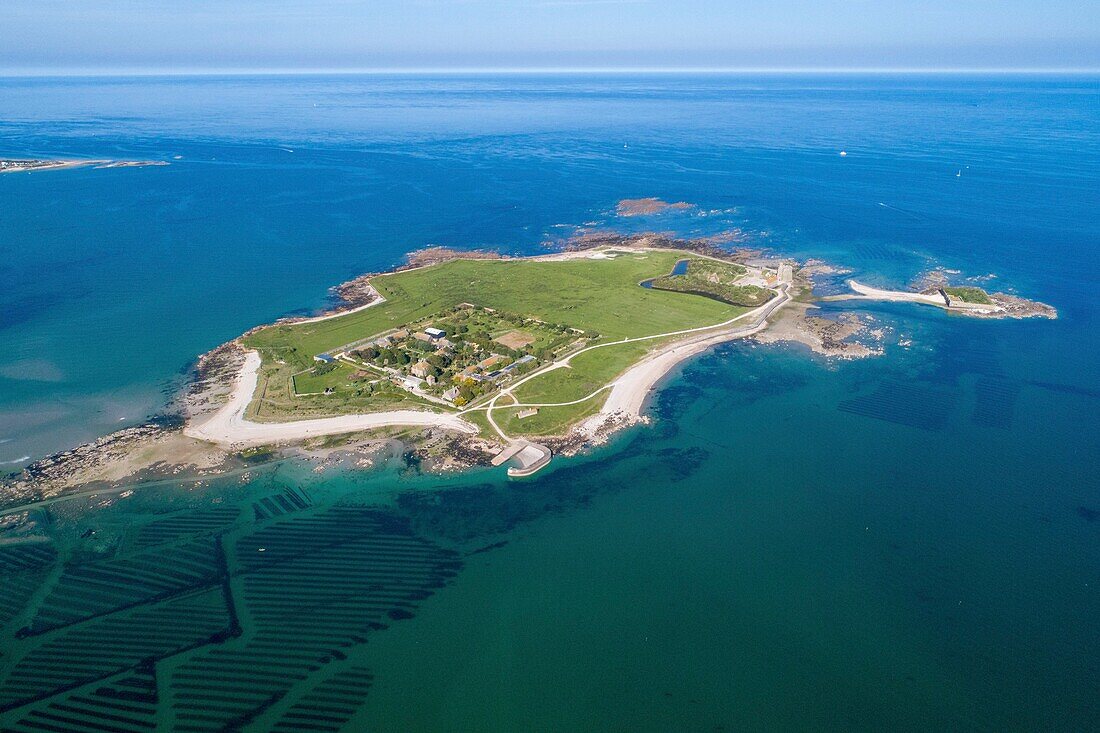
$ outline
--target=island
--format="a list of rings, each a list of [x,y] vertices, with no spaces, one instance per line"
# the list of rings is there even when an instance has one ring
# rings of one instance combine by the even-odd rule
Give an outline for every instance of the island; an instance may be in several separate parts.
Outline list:
[[[827,301],[903,301],[983,318],[1057,317],[1053,307],[1002,293],[990,293],[970,283],[952,285],[942,270],[909,291],[878,289],[849,279],[850,293],[818,297],[814,292],[818,279],[850,274],[849,270],[816,260],[801,262],[709,238],[677,239],[666,235],[588,231],[552,244],[551,254],[517,258],[487,251],[421,250],[393,270],[360,276],[334,289],[340,304],[331,312],[259,326],[199,357],[188,385],[166,413],[75,448],[39,460],[0,481],[0,506],[46,501],[76,491],[110,494],[146,481],[236,475],[245,480],[254,464],[291,457],[313,462],[318,472],[336,464],[365,469],[396,457],[419,470],[439,472],[506,465],[509,476],[520,479],[543,470],[557,456],[577,454],[632,425],[647,423],[644,407],[655,386],[679,364],[719,344],[747,338],[761,344],[798,343],[828,359],[853,359],[881,355],[892,331],[872,314],[846,308],[820,308]]]
[[[594,441],[612,428],[639,421],[647,391],[677,363],[712,344],[756,333],[770,314],[788,301],[792,272],[733,263],[693,251],[637,247],[604,247],[532,258],[451,259],[371,277],[361,295],[369,301],[349,311],[295,322],[283,322],[255,330],[238,340],[244,359],[229,400],[212,414],[190,419],[185,435],[235,449],[384,427],[417,426],[490,436],[502,445],[494,460],[511,462],[510,475],[523,477],[548,464],[552,449],[540,440],[570,435]]]

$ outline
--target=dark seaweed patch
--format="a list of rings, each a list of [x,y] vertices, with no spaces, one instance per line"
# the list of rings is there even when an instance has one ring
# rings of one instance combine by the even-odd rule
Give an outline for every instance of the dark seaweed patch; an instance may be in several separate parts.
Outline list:
[[[404,465],[403,475],[420,475],[422,467],[422,456],[416,451],[407,451],[402,454],[402,461]]]
[[[243,618],[250,620],[250,632],[223,645],[201,650],[176,669],[169,683],[175,702],[178,731],[235,728],[252,721],[285,698],[298,683],[346,656],[340,649],[366,642],[369,634],[415,614],[416,604],[447,583],[463,565],[458,555],[414,534],[407,519],[376,508],[336,507],[304,516],[292,515],[258,530],[236,542],[236,565],[240,570],[234,581]]]
[[[660,421],[673,421],[684,414],[689,405],[702,397],[704,391],[702,387],[688,384],[678,384],[663,388],[657,392],[657,396],[653,404],[653,413]]]
[[[150,663],[142,663],[136,668],[110,680],[63,695],[33,707],[23,715],[12,731],[70,730],[75,731],[114,731],[120,733],[134,733],[152,730],[156,727],[156,716],[159,699],[154,666]]]
[[[277,721],[271,729],[272,733],[300,733],[304,731],[322,731],[334,733],[343,730],[365,700],[366,695],[373,682],[373,676],[366,668],[352,666],[337,672],[302,695]]]
[[[41,604],[30,626],[21,630],[18,636],[35,635],[134,605],[169,598],[189,590],[195,590],[217,584],[221,571],[215,555],[214,538],[207,537],[184,545],[167,549],[160,548],[123,558],[71,565],[65,569]]]
[[[681,481],[688,478],[699,470],[711,455],[709,451],[698,447],[682,449],[665,449],[660,452],[661,456],[665,458],[672,463],[667,467],[673,481]]]
[[[32,541],[0,547],[0,573],[23,571],[42,568],[53,563],[57,556],[57,551],[50,542]]]
[[[504,540],[496,542],[478,548],[467,553],[468,556],[489,552],[493,550],[502,548],[508,544],[508,540]]]
[[[955,398],[952,392],[912,382],[884,381],[873,392],[840,402],[837,409],[841,411],[916,428],[932,431],[942,430],[954,408]]]

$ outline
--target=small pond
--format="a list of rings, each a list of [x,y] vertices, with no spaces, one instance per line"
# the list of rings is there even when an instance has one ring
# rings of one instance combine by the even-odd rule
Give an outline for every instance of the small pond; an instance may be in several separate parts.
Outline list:
[[[689,260],[683,259],[677,262],[671,272],[671,276],[686,275]],[[640,285],[645,288],[652,288],[653,279],[649,279],[641,282]]]

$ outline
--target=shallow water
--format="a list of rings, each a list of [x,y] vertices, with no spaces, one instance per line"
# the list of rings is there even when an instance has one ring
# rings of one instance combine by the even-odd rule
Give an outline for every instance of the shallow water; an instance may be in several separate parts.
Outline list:
[[[691,363],[667,382],[653,406],[655,423],[526,482],[509,482],[497,470],[443,478],[419,476],[397,457],[373,472],[331,472],[284,461],[201,485],[165,483],[122,494],[84,496],[35,509],[36,529],[0,548],[0,721],[5,728],[109,713],[178,729],[300,730],[304,723],[389,730],[1084,729],[1099,713],[1100,509],[1096,315],[1100,117],[1096,77],[395,77],[1,80],[0,154],[170,159],[170,167],[0,176],[0,442],[0,461],[43,456],[159,410],[194,356],[259,322],[325,305],[327,287],[430,243],[531,253],[578,225],[708,236],[738,227],[749,245],[847,264],[861,280],[899,286],[937,265],[1058,306],[1057,322],[977,322],[902,303],[871,306],[888,335],[884,358],[829,364],[796,347],[726,346]],[[616,201],[645,196],[698,203],[699,211],[618,220]]]

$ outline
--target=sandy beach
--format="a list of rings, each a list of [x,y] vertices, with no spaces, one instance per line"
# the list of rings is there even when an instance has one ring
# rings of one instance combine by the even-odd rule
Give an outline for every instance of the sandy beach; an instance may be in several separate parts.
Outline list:
[[[868,286],[853,280],[847,282],[855,293],[827,296],[824,300],[831,301],[855,299],[868,299],[899,302],[912,302],[932,305],[943,308],[948,308],[947,304],[942,296],[938,294],[934,295],[914,292],[885,290]]]
[[[719,344],[753,335],[768,327],[767,318],[777,310],[790,301],[788,293],[784,291],[772,301],[762,306],[753,322],[747,325],[718,332],[706,333],[677,342],[643,359],[631,367],[612,383],[608,397],[600,411],[583,422],[576,428],[578,432],[593,439],[606,431],[606,426],[612,422],[627,425],[640,419],[647,399],[658,383],[680,363]]]
[[[716,345],[752,335],[766,328],[765,322],[740,329],[688,340],[646,358],[629,369],[612,385],[608,398],[600,412],[604,416],[621,414],[633,417],[639,417],[649,394],[659,381],[682,362]]]
[[[269,424],[252,422],[245,418],[245,412],[256,388],[261,358],[257,352],[249,351],[228,402],[211,416],[200,423],[189,423],[184,429],[184,434],[190,437],[228,447],[241,448],[304,440],[310,438],[347,433],[392,426],[435,427],[471,434],[479,432],[475,426],[455,415],[412,410],[404,410]]]
[[[1017,319],[1039,317],[1053,319],[1058,317],[1057,310],[1050,305],[1006,293],[986,292],[989,303],[968,302],[959,297],[951,297],[949,303],[939,294],[884,290],[864,285],[854,280],[847,281],[854,293],[828,296],[822,299],[826,301],[835,301],[859,299],[911,302],[932,305],[952,312],[974,317],[993,318],[1010,318]]]

